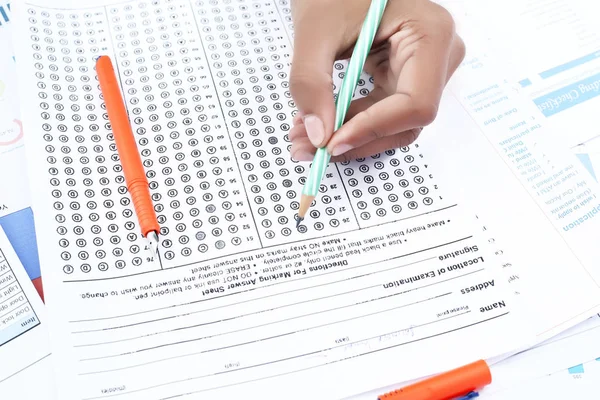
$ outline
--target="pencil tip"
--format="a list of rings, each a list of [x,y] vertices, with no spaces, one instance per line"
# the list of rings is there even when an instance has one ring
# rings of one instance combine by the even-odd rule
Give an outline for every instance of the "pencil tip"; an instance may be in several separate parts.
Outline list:
[[[158,253],[158,235],[153,231],[147,234],[147,238],[149,241],[150,248],[152,252],[152,254],[156,256]]]
[[[150,245],[151,251],[153,255],[157,255],[158,251],[158,247],[156,243],[155,242],[151,242]]]
[[[296,222],[296,228],[298,228],[304,219],[305,218],[298,217],[297,221]]]

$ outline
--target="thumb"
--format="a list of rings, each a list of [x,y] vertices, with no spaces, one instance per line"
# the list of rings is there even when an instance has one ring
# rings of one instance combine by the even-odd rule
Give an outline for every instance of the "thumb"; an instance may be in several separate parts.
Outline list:
[[[341,41],[336,39],[340,37],[335,26],[340,26],[322,14],[307,12],[294,22],[294,42],[293,57],[290,74],[290,93],[302,117],[307,135],[313,145],[318,148],[326,145],[333,132],[335,120],[335,107],[333,93],[333,66]]]

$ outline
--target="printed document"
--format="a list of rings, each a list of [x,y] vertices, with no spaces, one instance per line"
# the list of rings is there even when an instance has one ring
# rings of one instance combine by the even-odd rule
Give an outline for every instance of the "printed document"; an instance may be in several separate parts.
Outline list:
[[[20,118],[16,68],[11,38],[11,25],[0,26],[0,217],[22,210],[30,206],[30,192],[28,182],[22,123]],[[0,9],[5,10],[0,5]]]
[[[576,265],[567,277],[557,260],[572,261],[573,256],[537,202],[485,141],[474,156],[462,140],[472,135],[485,139],[466,111],[463,96],[446,96],[440,120],[415,144],[351,162],[329,165],[318,196],[303,223],[296,229],[299,195],[310,165],[290,160],[288,133],[295,110],[288,85],[293,33],[288,0],[231,1],[143,0],[133,2],[36,0],[15,2],[13,9],[19,32],[15,34],[24,127],[35,134],[25,136],[28,164],[38,240],[55,356],[59,399],[97,399],[232,398],[258,392],[262,398],[339,398],[453,368],[474,360],[502,355],[532,343],[540,326],[567,324],[597,305],[600,289],[584,265]],[[158,257],[153,257],[141,236],[94,71],[95,57],[108,54],[115,64],[162,230]],[[563,283],[565,290],[580,293],[582,306],[574,311],[553,309],[531,322],[511,277],[535,278],[545,267],[553,284]],[[497,207],[522,202],[522,232],[535,233],[545,242],[516,241],[493,221],[472,207],[483,197]],[[472,169],[481,156],[491,164],[486,182]],[[480,188],[507,182],[508,194],[497,197]],[[546,249],[544,261],[520,257],[522,252]],[[367,75],[360,82],[355,95],[366,95],[372,85]],[[334,65],[336,89],[345,70],[343,61]],[[583,190],[596,190],[582,177]],[[466,175],[448,174],[453,167]],[[570,169],[556,163],[566,176]]]
[[[449,84],[449,89],[456,97],[467,116],[459,109],[454,111],[455,117],[450,124],[454,129],[454,135],[444,135],[438,145],[467,153],[470,162],[482,168],[471,169],[471,179],[479,184],[478,190],[469,195],[479,214],[491,225],[505,230],[504,243],[513,250],[521,250],[514,257],[523,263],[519,273],[512,276],[513,282],[520,282],[520,291],[532,313],[531,317],[540,343],[597,313],[600,252],[593,239],[600,230],[600,199],[597,180],[572,152],[564,146],[564,135],[535,105],[514,88],[500,55],[490,52],[489,41],[471,2],[449,0],[440,2],[450,10],[457,22],[457,29],[466,42],[467,54],[463,63]],[[445,172],[464,175],[456,163],[449,162]],[[517,194],[524,192],[536,202],[534,207]],[[473,134],[473,124],[479,127],[481,133]],[[508,170],[511,177],[501,178]],[[493,148],[494,156],[487,152]],[[495,201],[485,200],[491,196]]]
[[[0,226],[0,361],[0,397],[4,399],[15,399],[34,394],[31,389],[23,382],[39,381],[41,388],[54,389],[47,384],[51,371],[49,367],[50,349],[44,305]],[[40,400],[53,399],[53,392],[35,392],[35,398]]]
[[[597,2],[584,0],[511,0],[498,2],[486,1],[469,1],[470,19],[480,22],[480,34],[487,35],[489,50],[497,54],[497,59],[503,63],[517,89],[529,97],[535,105],[560,134],[558,142],[577,156],[578,161],[593,175],[595,180],[600,180],[600,131],[597,127],[596,114],[600,104],[600,27],[597,22]],[[503,22],[508,19],[514,22],[507,31]]]

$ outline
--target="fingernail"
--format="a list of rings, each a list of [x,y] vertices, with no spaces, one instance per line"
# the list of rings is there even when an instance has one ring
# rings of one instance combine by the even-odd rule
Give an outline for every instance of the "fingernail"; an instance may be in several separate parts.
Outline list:
[[[298,150],[300,151],[295,152],[292,158],[297,161],[311,161],[314,157],[314,155],[308,152],[302,150]]]
[[[314,115],[310,115],[303,117],[304,124],[308,137],[311,142],[315,147],[319,147],[323,141],[325,137],[324,125],[318,117]]]
[[[338,156],[347,152],[352,149],[354,147],[348,144],[340,144],[333,148],[331,156]]]

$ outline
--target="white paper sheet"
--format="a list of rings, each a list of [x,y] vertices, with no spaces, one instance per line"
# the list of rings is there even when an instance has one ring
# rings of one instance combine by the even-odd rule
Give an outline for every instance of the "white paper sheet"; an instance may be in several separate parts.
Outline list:
[[[538,399],[591,398],[597,391],[597,377],[600,370],[600,344],[598,340],[600,329],[600,316],[595,316],[549,340],[500,362],[491,365],[492,383],[479,391],[479,399],[485,400],[516,399],[522,400]],[[395,390],[414,382],[404,382],[352,397],[347,400],[369,400],[388,392]],[[571,395],[565,395],[571,390]]]
[[[554,399],[575,398],[585,399],[596,397],[598,390],[598,379],[600,375],[600,345],[598,341],[600,326],[600,316],[596,315],[585,322],[547,342],[498,364],[493,370],[494,383],[480,392],[480,399],[485,400],[492,400],[508,398],[522,400],[534,398]]]
[[[48,376],[49,369],[37,366],[46,363],[50,356],[50,348],[45,311],[43,304],[3,231],[0,226],[0,361],[0,397],[4,399],[16,399],[26,393],[31,393],[30,388],[22,383],[27,381],[29,385],[39,381],[42,388]],[[53,393],[49,392],[45,396],[35,397],[44,400],[53,398]]]
[[[286,137],[294,108],[287,89],[292,34],[287,2],[260,1],[216,3],[177,1],[111,3],[18,3],[13,6],[20,27],[17,58],[30,61],[19,64],[25,126],[38,134],[27,137],[38,236],[47,301],[52,317],[60,399],[191,397],[229,398],[243,393],[260,393],[262,397],[316,398],[341,397],[455,367],[478,358],[494,357],[530,343],[528,323],[518,317],[517,298],[504,291],[509,280],[540,280],[538,292],[550,298],[559,283],[565,292],[582,296],[577,309],[559,306],[531,319],[536,333],[575,323],[598,298],[599,289],[582,266],[566,267],[576,258],[538,206],[540,198],[526,191],[455,97],[444,98],[444,116],[413,146],[355,162],[330,166],[321,194],[305,227],[296,232],[294,216],[306,164],[290,162]],[[117,66],[163,229],[159,264],[148,262],[124,184],[93,71],[93,56],[109,53]],[[496,209],[518,207],[521,212],[501,218],[483,207],[486,218],[475,221],[473,204],[485,199]],[[498,225],[516,221],[509,236]],[[479,76],[473,84],[488,85],[487,77]],[[357,92],[363,94],[369,87],[367,77]],[[486,165],[485,177],[471,166]],[[543,249],[545,255],[520,258]]]
[[[600,356],[600,344],[598,340],[600,336],[600,315],[595,316],[549,340],[499,363],[492,368],[493,384],[482,391],[482,398],[486,399],[490,396],[498,396],[493,398],[513,398],[511,394],[529,385],[535,386],[534,381],[596,358]]]
[[[484,390],[480,395],[479,399],[484,400],[502,400],[508,398],[515,400],[527,400],[541,398],[551,400],[558,400],[567,398],[572,399],[593,399],[597,397],[598,393],[598,381],[600,378],[600,359],[591,359],[580,365],[558,371],[531,381],[526,382],[499,392],[488,393]],[[580,373],[576,371],[583,371]]]
[[[19,111],[19,100],[17,84],[16,69],[12,44],[11,31],[11,25],[3,24],[0,28],[0,217],[21,210],[30,206],[30,201],[26,159],[23,138],[24,133]],[[8,12],[5,6],[1,6],[4,13]],[[0,11],[0,21],[4,20]]]
[[[51,356],[46,358],[41,359],[24,370],[12,376],[8,379],[0,383],[0,392],[4,398],[12,400],[57,400],[55,389],[52,360]]]
[[[584,0],[543,0],[529,1],[511,0],[502,2],[468,1],[471,19],[479,21],[480,34],[487,36],[489,51],[496,54],[518,89],[528,96],[560,134],[560,144],[575,153],[582,164],[593,173],[596,180],[600,180],[600,164],[598,148],[600,133],[596,121],[597,110],[600,105],[600,28],[595,17],[599,8],[595,2]],[[512,19],[511,29],[507,29],[503,23],[508,18]],[[480,21],[490,21],[484,24]]]
[[[472,122],[479,126],[483,135],[475,137],[468,122],[462,129],[455,123],[457,133],[451,139],[459,142],[453,147],[463,146],[473,165],[483,166],[472,171],[471,179],[483,186],[470,198],[478,207],[478,211],[490,225],[505,229],[507,247],[521,250],[515,257],[527,266],[516,275],[522,277],[528,274],[530,284],[522,287],[525,300],[531,310],[539,340],[544,341],[593,315],[598,306],[598,283],[600,279],[598,264],[600,253],[593,239],[600,230],[600,205],[598,183],[585,167],[563,144],[564,134],[545,118],[537,107],[514,89],[503,60],[489,49],[488,37],[481,33],[481,20],[471,10],[469,1],[439,1],[452,12],[457,22],[457,28],[467,45],[467,56],[449,86]],[[524,190],[537,203],[531,208],[514,194]],[[518,182],[520,189],[508,187],[499,174],[510,171],[511,178],[506,179]],[[489,160],[491,156],[483,148],[490,148],[505,166],[503,170]],[[497,202],[485,201],[485,195],[496,198]],[[450,168],[451,173],[460,173],[460,169]],[[466,119],[457,115],[456,120]]]
[[[310,398],[346,396],[404,378],[416,377],[511,351],[531,340],[500,268],[508,262],[501,243],[474,218],[473,211],[453,202],[449,185],[435,180],[443,166],[436,162],[435,150],[418,144],[364,160],[330,166],[320,197],[300,231],[294,229],[298,195],[308,165],[290,162],[286,136],[294,109],[286,85],[291,52],[289,11],[284,2],[194,3],[179,0],[112,4],[66,4],[13,4],[20,31],[17,58],[30,61],[19,64],[25,122],[36,135],[26,136],[34,194],[34,209],[39,240],[47,303],[52,319],[60,399],[191,397],[231,398],[235,394],[254,392],[264,398],[279,397]],[[109,53],[117,66],[163,228],[159,263],[148,262],[129,201],[93,74],[93,56]],[[368,82],[361,82],[359,91],[368,90]]]

